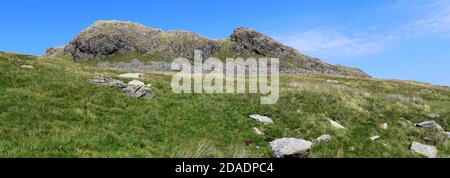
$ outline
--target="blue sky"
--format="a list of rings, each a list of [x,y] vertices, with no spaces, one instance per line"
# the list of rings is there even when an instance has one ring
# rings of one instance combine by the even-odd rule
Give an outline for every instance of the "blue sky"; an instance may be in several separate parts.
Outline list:
[[[0,13],[0,50],[40,55],[47,47],[64,45],[75,37],[75,35],[97,20],[126,20],[165,30],[176,29],[192,31],[211,38],[227,38],[236,27],[243,26],[254,28],[298,49],[305,54],[317,57],[334,64],[341,64],[360,68],[375,77],[393,79],[414,80],[443,85],[450,85],[450,28],[450,0],[208,0],[160,0],[144,1],[130,0],[126,1],[104,0],[68,0],[64,1],[48,0],[33,1],[17,0],[2,2],[2,9]]]

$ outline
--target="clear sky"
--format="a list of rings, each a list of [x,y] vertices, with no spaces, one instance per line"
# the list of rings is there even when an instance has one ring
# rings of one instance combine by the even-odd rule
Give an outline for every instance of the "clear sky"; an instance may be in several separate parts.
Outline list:
[[[450,86],[450,0],[160,0],[126,0],[66,0],[62,1],[52,0],[15,0],[1,2],[0,21],[0,50],[33,54],[42,54],[47,47],[64,45],[71,40],[81,31],[97,20],[126,20],[165,30],[175,29],[192,31],[211,38],[227,38],[236,27],[243,26],[254,28],[298,49],[305,54],[317,57],[334,64],[341,64],[361,68],[372,76],[380,78],[414,80]]]

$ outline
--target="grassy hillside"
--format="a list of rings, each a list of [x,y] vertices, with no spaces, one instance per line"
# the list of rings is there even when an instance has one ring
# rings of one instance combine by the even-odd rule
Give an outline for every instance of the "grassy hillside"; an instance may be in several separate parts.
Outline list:
[[[450,157],[450,140],[432,131],[415,127],[414,123],[427,120],[435,120],[446,129],[450,130],[450,88],[411,82],[377,80],[373,79],[337,78],[301,75],[282,76],[280,99],[277,105],[260,105],[258,96],[251,94],[220,95],[198,94],[173,94],[170,87],[171,75],[148,74],[141,80],[152,85],[152,89],[158,97],[149,100],[130,98],[118,90],[91,84],[87,80],[99,75],[114,77],[126,71],[99,69],[89,64],[75,63],[70,60],[58,59],[49,60],[23,55],[0,53],[0,157],[272,157],[272,151],[268,146],[268,142],[280,137],[293,137],[312,140],[324,134],[333,135],[332,141],[314,146],[309,157],[420,157],[411,152],[408,147],[412,141],[436,145],[439,157]],[[274,120],[274,124],[262,125],[249,119],[250,114],[258,114],[270,116]],[[331,118],[345,126],[347,130],[335,130],[326,119]],[[265,136],[258,136],[253,132],[252,127],[257,127],[266,132]],[[388,123],[388,130],[378,129],[379,123]],[[372,135],[381,135],[380,139],[374,142],[369,139]],[[431,119],[426,115],[439,112],[439,117]],[[33,70],[20,67],[25,64],[34,66]],[[424,140],[428,137],[434,139],[435,143]],[[327,82],[336,79],[339,83]]]

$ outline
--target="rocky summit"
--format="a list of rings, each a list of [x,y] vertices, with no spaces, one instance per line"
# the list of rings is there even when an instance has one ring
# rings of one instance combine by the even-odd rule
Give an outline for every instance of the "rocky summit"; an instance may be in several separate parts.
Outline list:
[[[217,57],[221,59],[237,57],[272,57],[280,59],[280,72],[285,73],[300,73],[334,75],[361,77],[369,77],[367,74],[358,69],[325,63],[319,59],[311,57],[301,54],[298,50],[280,43],[266,35],[250,28],[242,27],[235,29],[228,39],[209,39],[193,32],[179,31],[165,31],[158,29],[147,27],[143,25],[131,22],[113,21],[98,21],[83,31],[72,41],[63,48],[50,48],[45,56],[54,56],[59,51],[71,57],[76,61],[96,60],[103,61],[109,57],[116,56],[126,55],[131,53],[146,56],[153,56],[154,60],[163,61],[170,64],[174,58],[183,57],[192,59],[194,55],[195,50],[203,50],[203,58],[213,57]]]

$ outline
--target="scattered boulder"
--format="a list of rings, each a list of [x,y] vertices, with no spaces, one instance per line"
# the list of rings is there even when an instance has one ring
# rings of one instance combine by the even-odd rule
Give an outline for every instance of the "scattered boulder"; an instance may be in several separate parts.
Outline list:
[[[381,137],[377,135],[370,137],[370,140],[374,141],[379,139]]]
[[[22,65],[21,68],[28,69],[33,69],[34,67],[30,65]]]
[[[149,87],[145,86],[129,86],[123,90],[127,92],[127,94],[133,97],[139,98],[144,97],[150,97],[150,98],[155,96],[153,92],[151,91]]]
[[[311,149],[312,145],[312,143],[308,141],[302,139],[288,138],[281,138],[283,139],[278,139],[271,142],[270,143],[271,147],[274,152],[274,156],[277,158],[292,157],[303,157],[308,155]]]
[[[388,128],[388,124],[386,123],[381,123],[381,125],[380,123],[378,127],[381,129],[386,130]]]
[[[253,130],[257,135],[264,135],[264,132],[262,131],[258,128],[254,127]]]
[[[450,132],[446,132],[448,138],[450,139]]]
[[[129,82],[128,85],[137,86],[145,86],[145,83],[141,81],[137,80],[133,80]]]
[[[418,127],[425,128],[435,129],[439,131],[444,131],[444,129],[439,124],[434,121],[425,121],[423,122],[414,124]]]
[[[426,145],[415,142],[412,142],[410,149],[415,153],[420,155],[425,156],[429,158],[435,158],[437,153],[437,150],[435,146]]]
[[[323,135],[317,138],[316,140],[318,143],[322,143],[330,141],[332,138],[332,136],[327,134],[328,135]]]
[[[141,81],[130,82],[129,84],[125,84],[123,81],[115,79],[98,77],[98,78],[93,79],[89,80],[89,82],[102,85],[108,87],[121,89],[130,96],[138,98],[144,97],[148,97],[150,98],[155,96],[155,94],[151,91],[150,87],[146,85],[142,82],[143,83],[138,83]]]
[[[103,78],[99,77],[94,79],[89,80],[91,83],[100,84],[104,86],[115,88],[125,88],[127,85],[122,81],[110,78]]]
[[[273,122],[274,121],[270,118],[266,116],[256,115],[250,115],[250,118],[259,122],[266,124],[272,124]]]
[[[341,129],[347,129],[345,127],[335,121],[334,121],[330,119],[328,119],[331,125],[336,128]]]
[[[136,79],[140,78],[144,76],[144,74],[138,73],[125,73],[127,74],[122,74],[117,77],[123,78]]]

